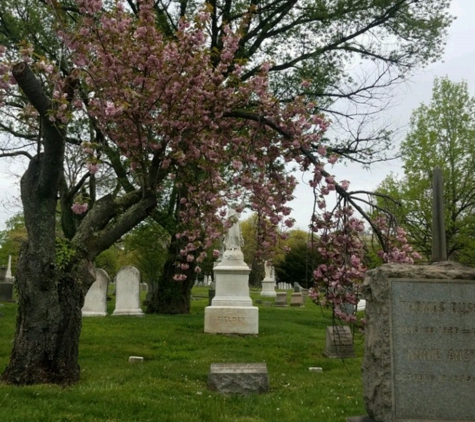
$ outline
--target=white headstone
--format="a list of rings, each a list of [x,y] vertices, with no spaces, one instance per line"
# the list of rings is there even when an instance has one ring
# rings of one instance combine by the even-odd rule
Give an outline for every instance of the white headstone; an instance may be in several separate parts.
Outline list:
[[[116,304],[115,309],[112,315],[115,316],[120,316],[124,315],[129,316],[136,316],[141,317],[145,315],[140,307],[140,274],[139,270],[131,266],[127,266],[121,268],[117,274],[116,279]]]
[[[110,279],[106,271],[102,269],[96,269],[96,279],[89,289],[85,297],[85,301],[82,310],[82,317],[93,316],[107,316],[107,298],[108,286]]]
[[[271,261],[266,261],[265,264],[265,277],[262,281],[262,289],[260,295],[264,297],[276,297],[275,284],[274,273],[274,269],[272,265],[271,266]]]

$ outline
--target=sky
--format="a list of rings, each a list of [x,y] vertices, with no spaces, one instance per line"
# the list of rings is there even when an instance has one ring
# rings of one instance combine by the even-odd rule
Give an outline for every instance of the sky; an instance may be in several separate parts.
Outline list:
[[[456,18],[449,29],[444,55],[439,61],[418,72],[412,77],[394,90],[391,108],[382,113],[382,120],[398,129],[398,136],[395,140],[396,144],[403,139],[404,135],[407,130],[412,112],[423,102],[427,104],[431,101],[434,77],[447,77],[454,82],[467,81],[470,94],[475,97],[475,0],[452,0],[450,11]],[[336,164],[332,167],[325,168],[335,176],[335,181],[350,180],[350,186],[349,191],[374,191],[389,173],[402,174],[401,161],[395,160],[371,165],[369,169],[364,169],[360,164]],[[296,227],[306,230],[308,226],[313,206],[313,193],[306,183],[309,177],[299,179],[300,183],[295,193],[296,198],[290,205],[293,209],[292,217],[296,219]]]
[[[431,98],[433,82],[435,77],[447,76],[453,82],[467,81],[470,92],[475,96],[475,0],[452,0],[450,12],[457,17],[449,29],[445,51],[442,59],[419,72],[393,91],[392,107],[382,113],[382,120],[398,128],[400,140],[408,126],[411,113],[423,102],[428,103]],[[335,175],[337,181],[350,180],[350,190],[362,190],[373,191],[390,172],[401,174],[401,162],[396,160],[388,162],[373,164],[369,170],[363,169],[361,165],[355,164],[342,165],[338,164],[328,170]],[[20,211],[19,202],[19,176],[23,169],[4,159],[0,161],[0,230],[5,229],[5,222],[16,212]],[[306,230],[312,212],[313,202],[312,190],[306,184],[308,177],[303,179],[297,174],[300,183],[295,192],[295,199],[289,205],[294,209],[291,215],[296,221],[296,227]]]

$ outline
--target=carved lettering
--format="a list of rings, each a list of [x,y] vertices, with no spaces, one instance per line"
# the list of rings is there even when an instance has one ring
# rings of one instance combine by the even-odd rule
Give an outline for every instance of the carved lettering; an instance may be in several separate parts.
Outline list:
[[[411,361],[438,361],[442,359],[442,355],[440,349],[409,349],[407,355],[407,359]]]
[[[243,323],[247,321],[246,320],[245,317],[233,316],[217,316],[218,321],[225,322]]]
[[[436,381],[436,376],[431,374],[400,374],[396,375],[396,381],[413,382],[432,382]]]
[[[452,301],[451,306],[453,313],[465,315],[463,314],[475,314],[475,303],[459,302],[453,302]]]
[[[403,301],[399,301],[406,307],[407,311],[412,313],[419,314],[443,314],[447,311],[446,302],[426,301]]]
[[[449,349],[448,354],[448,359],[451,361],[458,361],[467,362],[473,359],[475,359],[475,350],[473,349]]]

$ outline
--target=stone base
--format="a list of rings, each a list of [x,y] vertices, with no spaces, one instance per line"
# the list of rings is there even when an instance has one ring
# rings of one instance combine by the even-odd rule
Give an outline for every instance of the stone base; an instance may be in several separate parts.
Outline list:
[[[12,302],[13,300],[13,285],[12,283],[4,282],[0,282],[0,301],[8,302]]]
[[[262,289],[260,293],[260,296],[267,297],[271,297],[276,298],[277,294],[275,290],[275,281],[272,279],[266,279],[262,280]]]
[[[258,334],[258,308],[253,306],[247,307],[237,307],[209,306],[205,308],[205,318],[204,333],[237,334]]]
[[[275,298],[277,295],[278,294],[274,291],[267,291],[269,292],[262,291],[260,294],[260,296],[265,297],[271,297]]]
[[[140,309],[122,309],[120,310],[115,310],[112,315],[113,316],[130,316],[143,317],[144,315],[143,311]]]
[[[330,358],[352,358],[356,357],[354,350],[353,339],[351,331],[348,326],[328,326],[326,332],[326,347],[324,353],[324,355]]]
[[[287,293],[285,292],[280,292],[276,293],[276,302],[275,300],[274,306],[279,307],[283,307],[287,306]]]
[[[302,293],[298,292],[294,293],[292,293],[291,297],[291,301],[290,306],[295,307],[300,307],[304,306]]]
[[[82,317],[103,317],[107,316],[107,312],[102,312],[86,311],[82,311]]]
[[[234,394],[245,395],[259,393],[264,393],[269,391],[269,382],[267,368],[265,363],[245,364],[231,363],[225,364],[211,364],[210,373],[208,379],[208,387],[212,390],[225,394]]]

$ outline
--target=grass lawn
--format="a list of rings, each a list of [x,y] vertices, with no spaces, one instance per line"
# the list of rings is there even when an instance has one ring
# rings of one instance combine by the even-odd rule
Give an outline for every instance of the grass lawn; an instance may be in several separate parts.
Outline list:
[[[80,349],[81,381],[72,387],[62,388],[51,385],[15,387],[0,384],[0,422],[45,422],[49,421],[112,422],[120,421],[189,422],[205,421],[222,422],[345,422],[347,417],[364,414],[360,369],[363,350],[363,339],[357,334],[354,342],[357,358],[342,360],[323,357],[326,326],[331,324],[330,313],[325,314],[308,300],[304,308],[278,308],[259,305],[259,335],[255,337],[231,337],[204,333],[204,309],[207,305],[207,289],[194,287],[191,315],[173,316],[147,315],[143,318],[125,317],[84,318]],[[266,362],[272,391],[265,394],[245,397],[225,396],[208,390],[206,384],[211,363],[251,363]],[[8,361],[14,330],[16,304],[6,304],[0,310],[5,316],[0,319],[0,369],[4,368]],[[127,358],[132,355],[145,357],[143,364],[129,364]],[[323,367],[323,373],[310,372],[308,367]],[[253,299],[259,299],[258,292],[252,292]],[[109,301],[109,315],[113,310],[113,303]]]

